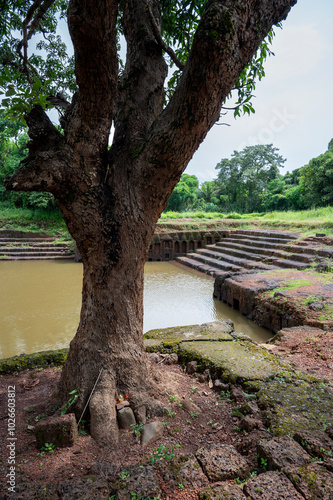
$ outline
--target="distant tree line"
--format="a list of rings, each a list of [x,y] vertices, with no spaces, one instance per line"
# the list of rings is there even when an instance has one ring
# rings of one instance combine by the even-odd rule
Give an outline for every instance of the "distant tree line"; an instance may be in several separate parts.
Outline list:
[[[245,147],[242,151],[234,151],[230,159],[223,159],[215,166],[218,171],[217,178],[212,181],[208,181],[199,186],[199,181],[195,175],[183,174],[180,181],[176,186],[169,200],[166,211],[192,211],[197,210],[228,213],[232,212],[247,213],[292,210],[299,210],[322,206],[333,205],[333,138],[329,143],[327,152],[311,160],[308,164],[282,176],[280,171],[286,161],[271,144]]]
[[[328,150],[304,166],[284,175],[279,172],[286,160],[272,144],[249,146],[240,151],[234,151],[230,159],[224,158],[216,166],[217,178],[200,184],[197,176],[184,173],[172,193],[165,211],[185,212],[190,211],[251,213],[290,210],[300,210],[320,206],[333,205],[333,138],[328,145]],[[14,122],[0,115],[0,201],[16,207],[41,208],[52,210],[58,209],[51,193],[30,192],[7,192],[3,186],[4,179],[16,171],[21,160],[25,158],[28,139],[25,127],[19,122]]]

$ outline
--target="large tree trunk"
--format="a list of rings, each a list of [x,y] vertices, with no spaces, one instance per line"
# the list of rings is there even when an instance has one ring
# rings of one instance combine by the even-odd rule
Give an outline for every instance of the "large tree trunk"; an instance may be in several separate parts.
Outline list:
[[[75,70],[79,89],[62,121],[63,135],[56,129],[41,108],[36,106],[27,117],[30,138],[29,155],[18,172],[5,184],[9,190],[48,191],[54,193],[70,232],[76,241],[82,256],[84,271],[81,319],[54,398],[64,405],[72,390],[77,390],[79,397],[74,406],[75,415],[80,418],[93,390],[85,419],[90,421],[91,433],[100,444],[117,441],[118,431],[114,399],[125,392],[139,420],[144,420],[146,409],[151,413],[158,408],[156,389],[150,379],[143,343],[143,270],[147,249],[152,240],[155,223],[167,203],[170,194],[197,148],[219,117],[221,105],[273,24],[285,18],[295,0],[245,0],[239,3],[232,0],[209,0],[197,29],[193,44],[179,84],[168,105],[163,109],[163,87],[167,71],[158,34],[161,24],[159,2],[155,0],[123,0],[122,24],[127,43],[126,65],[119,79],[116,44],[117,0],[70,0],[68,14],[69,28],[75,51]],[[112,121],[116,124],[112,147],[108,151],[108,139]]]
[[[144,266],[149,245],[153,236],[155,224],[159,214],[151,210],[146,213],[144,207],[145,189],[136,177],[143,169],[139,161],[127,161],[122,157],[120,167],[113,167],[112,178],[107,184],[103,178],[84,195],[72,201],[66,196],[57,199],[68,226],[78,245],[83,264],[83,286],[80,322],[76,335],[71,343],[69,357],[62,371],[59,386],[52,403],[64,401],[70,392],[77,389],[79,397],[75,405],[75,413],[78,419],[82,416],[86,404],[95,384],[98,380],[83,419],[90,422],[90,432],[99,444],[103,444],[117,441],[118,433],[115,404],[120,395],[127,395],[138,422],[144,422],[147,411],[152,415],[160,410],[157,389],[151,379],[143,342],[143,302]]]
[[[157,396],[156,389],[151,382],[143,344],[143,272],[147,245],[141,233],[151,234],[151,228],[146,228],[135,223],[130,225],[123,224],[119,233],[120,242],[119,261],[110,265],[110,234],[100,235],[97,230],[95,236],[99,243],[100,248],[97,252],[91,249],[89,243],[81,242],[80,249],[83,259],[84,276],[83,281],[82,307],[79,328],[71,343],[69,357],[63,369],[58,390],[61,403],[71,390],[78,389],[79,399],[74,407],[77,418],[81,417],[86,403],[95,383],[100,376],[89,404],[89,408],[83,418],[91,422],[90,433],[100,444],[117,440],[117,424],[115,410],[115,402],[120,395],[129,395],[129,401],[138,421],[144,421],[147,409],[152,413],[156,406],[153,396]]]

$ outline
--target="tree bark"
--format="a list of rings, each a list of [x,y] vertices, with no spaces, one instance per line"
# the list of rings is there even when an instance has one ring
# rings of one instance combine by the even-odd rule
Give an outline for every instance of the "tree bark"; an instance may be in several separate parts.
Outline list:
[[[79,419],[91,395],[86,420],[90,420],[91,435],[101,444],[116,442],[118,434],[115,401],[120,394],[128,394],[130,403],[139,421],[143,421],[147,410],[151,413],[159,409],[157,389],[151,381],[143,344],[143,270],[147,251],[152,239],[155,225],[174,187],[195,151],[219,116],[221,105],[272,25],[285,18],[295,0],[245,0],[240,3],[229,0],[209,0],[195,36],[193,45],[179,85],[169,104],[163,110],[163,87],[167,71],[158,37],[153,34],[162,26],[159,5],[156,0],[124,0],[122,22],[127,44],[127,57],[124,71],[119,81],[116,45],[117,2],[113,0],[70,0],[68,15],[70,33],[75,47],[76,73],[79,89],[62,121],[64,136],[58,132],[40,107],[34,108],[27,118],[30,138],[29,155],[20,169],[6,184],[7,189],[50,191],[55,196],[69,230],[76,242],[82,257],[84,273],[80,323],[69,353],[54,400],[64,404],[72,390],[77,390],[79,397],[73,408]],[[107,146],[112,120],[115,125],[114,140],[109,152]]]

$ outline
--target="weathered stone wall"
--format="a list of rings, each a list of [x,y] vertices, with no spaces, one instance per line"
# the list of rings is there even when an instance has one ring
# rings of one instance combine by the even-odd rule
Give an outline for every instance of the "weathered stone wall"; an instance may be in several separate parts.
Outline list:
[[[208,245],[217,243],[223,238],[229,236],[230,231],[226,230],[220,230],[216,231],[183,231],[159,233],[155,233],[148,252],[147,261],[169,261],[174,259],[179,256],[183,256],[189,253],[195,252],[198,248],[202,248]],[[81,262],[81,257],[78,251],[77,247],[75,247],[75,262]]]
[[[227,237],[230,231],[224,230],[218,231],[187,231],[169,232],[162,234],[155,234],[149,249],[147,260],[150,261],[165,261],[174,260],[176,257],[185,255],[189,253],[195,252],[198,248],[202,248],[207,245],[214,244],[220,241],[223,237]]]

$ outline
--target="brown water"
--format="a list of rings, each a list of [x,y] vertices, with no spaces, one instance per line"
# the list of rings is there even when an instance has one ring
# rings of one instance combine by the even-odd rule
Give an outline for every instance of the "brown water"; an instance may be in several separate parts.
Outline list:
[[[38,261],[18,262],[1,261],[0,266],[0,358],[10,357],[18,354],[67,347],[78,326],[81,300],[82,265],[66,261]],[[196,324],[229,318],[235,323],[235,330],[250,335],[254,340],[264,341],[272,336],[268,331],[255,325],[240,314],[219,301],[212,299],[213,282],[211,278],[191,272],[167,262],[147,262],[145,268],[144,321],[144,331],[172,326]]]

